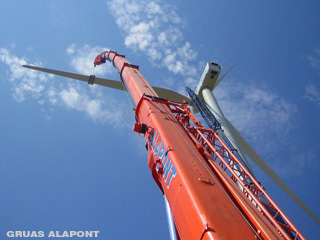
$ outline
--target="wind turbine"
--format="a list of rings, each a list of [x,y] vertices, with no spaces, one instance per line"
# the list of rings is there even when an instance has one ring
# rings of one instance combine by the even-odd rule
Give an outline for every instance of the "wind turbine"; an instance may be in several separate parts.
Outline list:
[[[221,67],[217,64],[212,62],[208,62],[200,79],[199,83],[195,92],[200,99],[204,100],[209,109],[221,125],[221,127],[224,133],[233,146],[235,148],[247,167],[252,172],[249,164],[246,158],[246,155],[248,157],[263,171],[286,193],[309,215],[320,225],[320,220],[287,185],[283,181],[269,166],[262,158],[245,139],[233,125],[225,116],[222,111],[220,106],[213,93],[214,90],[225,77],[234,67],[230,68],[220,79],[219,76],[221,71]]]

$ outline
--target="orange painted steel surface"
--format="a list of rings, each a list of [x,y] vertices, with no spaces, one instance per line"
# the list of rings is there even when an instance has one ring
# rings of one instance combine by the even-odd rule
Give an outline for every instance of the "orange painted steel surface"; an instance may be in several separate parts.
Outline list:
[[[100,61],[97,56],[94,64],[98,65],[106,59],[112,62],[115,67],[119,69],[121,79],[127,90],[131,95],[136,105],[135,113],[136,121],[135,130],[145,135],[148,152],[148,163],[154,179],[167,198],[179,236],[182,240],[191,239],[284,239],[271,224],[241,191],[234,181],[221,169],[216,161],[208,161],[209,156],[205,158],[206,151],[197,144],[197,140],[188,133],[183,125],[183,120],[187,124],[188,117],[180,118],[172,113],[181,109],[186,109],[186,105],[177,103],[175,107],[171,108],[167,101],[159,98],[155,92],[139,71],[137,66],[130,64],[123,56],[111,51],[100,54]]]
[[[243,165],[235,155],[220,138],[217,133],[210,129],[196,128],[193,132],[198,141],[202,142],[202,145],[206,147],[210,153],[207,157],[211,166],[218,165],[230,174],[233,181],[241,186],[244,194],[263,213],[277,230],[287,239],[304,239],[303,235],[299,231],[282,211],[275,203],[256,179],[247,171]],[[207,137],[204,135],[207,134]]]

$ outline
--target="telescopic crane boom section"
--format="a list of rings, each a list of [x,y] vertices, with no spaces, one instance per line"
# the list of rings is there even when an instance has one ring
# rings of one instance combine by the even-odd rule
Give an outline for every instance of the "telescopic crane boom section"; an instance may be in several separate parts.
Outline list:
[[[187,107],[186,103],[173,102],[160,98],[139,71],[139,67],[129,63],[124,56],[112,51],[106,51],[95,58],[94,65],[99,65],[109,60],[119,71],[121,80],[126,89],[131,95],[135,104],[135,114],[136,122],[133,130],[144,135],[148,152],[148,165],[156,182],[168,201],[176,227],[178,236],[183,240],[192,239],[304,239],[304,238],[237,158],[213,130],[204,128]],[[260,201],[261,197],[268,200],[266,205],[265,201]],[[281,216],[281,221],[277,220]]]

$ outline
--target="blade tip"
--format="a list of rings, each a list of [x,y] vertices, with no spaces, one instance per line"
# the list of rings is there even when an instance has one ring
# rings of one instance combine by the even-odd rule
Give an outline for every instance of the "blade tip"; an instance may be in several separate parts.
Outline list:
[[[20,65],[25,68],[30,68],[32,66],[26,65]]]

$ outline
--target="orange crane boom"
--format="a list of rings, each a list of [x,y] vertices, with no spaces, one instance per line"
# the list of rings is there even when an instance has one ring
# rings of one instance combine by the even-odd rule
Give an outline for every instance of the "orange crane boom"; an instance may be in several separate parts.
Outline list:
[[[109,60],[118,69],[122,83],[126,89],[131,95],[135,104],[135,118],[134,131],[145,136],[148,155],[148,163],[154,179],[168,201],[178,235],[182,240],[189,239],[304,239],[301,234],[274,203],[256,181],[237,159],[214,131],[210,129],[205,129],[202,125],[192,114],[185,103],[172,102],[165,99],[161,99],[141,74],[138,66],[130,64],[124,56],[112,51],[106,51],[95,58],[94,65],[99,65]],[[264,206],[259,199],[262,195],[268,199],[268,206]],[[277,216],[281,216],[286,222],[277,222]],[[235,169],[240,173],[234,174]],[[92,84],[95,79],[91,79]],[[238,188],[241,183],[242,188]],[[269,211],[265,210],[269,207]]]

